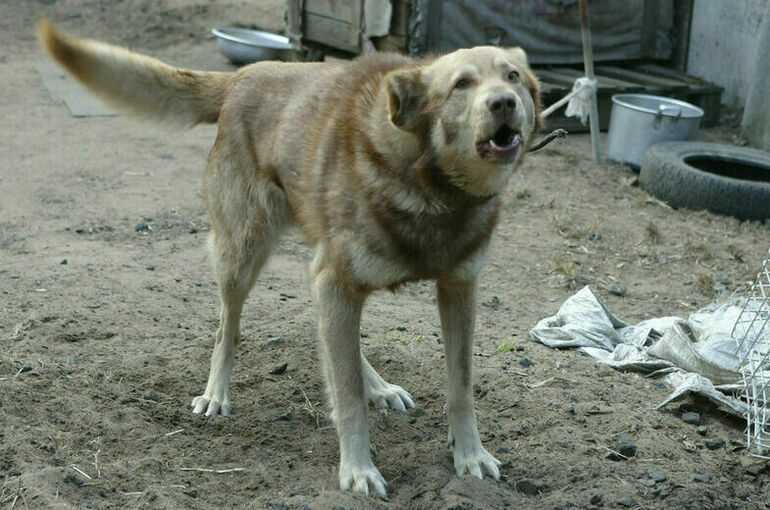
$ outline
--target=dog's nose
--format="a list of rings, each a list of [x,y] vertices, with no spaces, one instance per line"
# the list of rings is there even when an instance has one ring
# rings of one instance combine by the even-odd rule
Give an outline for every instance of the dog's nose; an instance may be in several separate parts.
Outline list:
[[[511,93],[498,93],[487,98],[487,105],[490,111],[495,115],[504,117],[511,114],[515,110],[516,106],[515,96]]]

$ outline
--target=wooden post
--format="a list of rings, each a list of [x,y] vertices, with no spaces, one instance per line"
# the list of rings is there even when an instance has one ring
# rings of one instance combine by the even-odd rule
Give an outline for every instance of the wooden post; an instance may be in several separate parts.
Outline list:
[[[301,49],[302,27],[301,25],[302,15],[303,0],[288,0],[287,5],[287,35],[296,49]]]
[[[581,31],[585,74],[590,80],[595,80],[593,64],[593,56],[589,17],[588,6],[588,0],[580,0]],[[598,85],[594,92],[591,104],[591,110],[589,118],[592,150],[594,161],[597,162],[601,161],[599,143],[600,129],[599,124],[597,92],[598,94]]]

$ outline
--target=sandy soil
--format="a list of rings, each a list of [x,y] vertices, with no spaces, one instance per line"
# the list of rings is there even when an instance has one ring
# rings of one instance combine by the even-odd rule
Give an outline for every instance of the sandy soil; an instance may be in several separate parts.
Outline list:
[[[0,464],[0,508],[303,509],[692,508],[764,508],[770,497],[767,472],[741,451],[742,423],[695,399],[653,410],[668,392],[654,381],[601,368],[576,352],[553,352],[528,340],[526,331],[579,287],[590,283],[619,315],[630,321],[666,314],[684,315],[750,278],[770,243],[769,228],[701,212],[671,211],[629,184],[634,175],[624,168],[591,163],[586,137],[578,136],[532,157],[505,194],[508,202],[482,282],[476,348],[476,392],[483,440],[504,464],[502,481],[456,479],[445,443],[444,370],[435,302],[430,284],[411,285],[397,295],[379,294],[369,303],[364,320],[365,351],[387,379],[412,390],[419,408],[407,415],[370,413],[377,463],[392,488],[387,502],[337,491],[337,441],[327,418],[315,350],[314,314],[304,275],[309,252],[295,235],[286,238],[248,302],[233,388],[237,415],[212,421],[191,414],[188,402],[204,388],[217,312],[216,293],[203,246],[208,226],[199,195],[200,176],[216,128],[202,127],[186,132],[162,130],[123,117],[75,119],[45,91],[32,65],[42,57],[35,47],[33,21],[45,14],[69,31],[125,44],[179,64],[208,68],[228,68],[205,29],[222,22],[240,20],[279,30],[283,20],[279,2],[179,0],[6,0],[0,18]],[[627,433],[639,447],[636,457],[624,462],[606,458],[619,433]],[[704,417],[701,430],[680,420],[684,410],[697,410]],[[708,139],[729,140],[734,131],[725,127],[705,133]],[[708,439],[725,439],[725,447],[706,448]],[[612,285],[623,285],[624,297],[607,292]],[[187,469],[242,470],[219,473]]]

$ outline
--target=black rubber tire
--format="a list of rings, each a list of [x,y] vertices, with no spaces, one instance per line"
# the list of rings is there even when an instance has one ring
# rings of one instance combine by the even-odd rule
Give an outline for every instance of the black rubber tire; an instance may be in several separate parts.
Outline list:
[[[762,220],[770,218],[770,153],[757,150],[728,145],[697,142],[666,142],[653,145],[645,154],[641,164],[640,183],[644,190],[674,207],[701,210],[705,209],[715,213],[734,216],[742,220]],[[722,160],[727,169],[731,163],[761,167],[755,175],[762,180],[750,180],[721,175],[697,168],[687,163],[686,159],[699,157]]]

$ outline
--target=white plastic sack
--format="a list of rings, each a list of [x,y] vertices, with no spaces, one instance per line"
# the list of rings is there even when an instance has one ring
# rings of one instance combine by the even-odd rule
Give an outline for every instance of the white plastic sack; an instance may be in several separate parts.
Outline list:
[[[531,339],[552,348],[576,347],[599,362],[621,370],[632,370],[663,377],[663,381],[676,389],[660,406],[688,393],[698,393],[717,403],[728,412],[741,415],[746,408],[744,402],[719,392],[714,384],[728,385],[740,381],[737,350],[730,333],[740,308],[739,304],[710,305],[692,314],[688,320],[675,317],[664,317],[647,320],[635,325],[629,325],[613,315],[587,285],[563,303],[556,315],[541,320],[530,332]]]
[[[667,385],[675,388],[674,392],[656,407],[660,408],[671,402],[676,400],[689,393],[699,394],[706,397],[717,404],[723,410],[731,414],[744,417],[749,413],[749,406],[744,402],[735,398],[727,396],[722,393],[714,386],[710,380],[696,373],[686,372],[681,370],[677,370],[666,375],[663,380]]]
[[[697,373],[718,384],[734,383],[738,378],[738,360],[734,343],[731,337],[723,338],[716,335],[699,342],[687,322],[683,321],[677,321],[672,328],[668,329],[662,338],[649,348],[648,352],[655,357],[666,360],[688,372]]]
[[[568,299],[561,307],[556,315],[542,320],[530,332],[529,336],[551,348],[580,347],[595,347],[612,350],[616,344],[622,343],[617,329],[626,325],[614,317],[595,297],[590,288],[586,286],[580,291]]]

